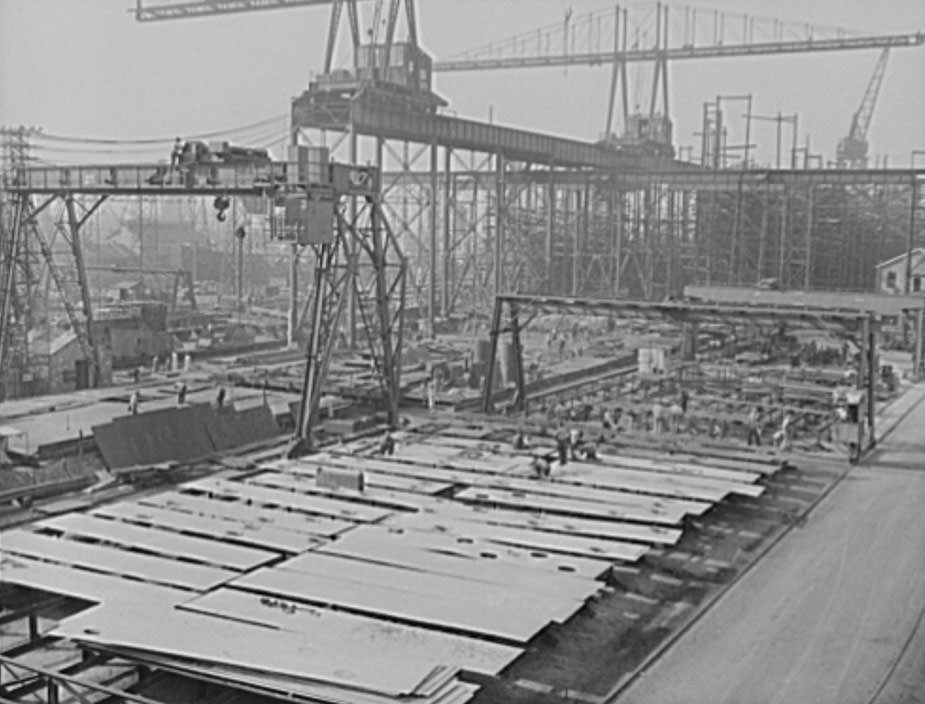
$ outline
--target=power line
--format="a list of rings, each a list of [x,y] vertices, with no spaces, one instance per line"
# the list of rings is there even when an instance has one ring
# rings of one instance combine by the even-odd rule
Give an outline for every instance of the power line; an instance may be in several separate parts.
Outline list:
[[[44,139],[55,141],[85,144],[108,145],[127,145],[172,143],[176,136],[152,138],[138,138],[112,139],[68,136],[42,132],[39,136]],[[248,124],[211,132],[186,136],[191,140],[199,140],[213,138],[242,132],[267,125],[286,119],[289,115],[281,114]]]

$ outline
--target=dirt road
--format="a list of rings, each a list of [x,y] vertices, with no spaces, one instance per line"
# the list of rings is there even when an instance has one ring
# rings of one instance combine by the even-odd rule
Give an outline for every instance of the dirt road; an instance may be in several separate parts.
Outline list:
[[[621,704],[764,704],[853,703],[900,704],[925,701],[925,624],[920,616],[925,605],[925,403],[921,403],[893,430],[869,465],[855,468],[810,515],[805,523],[788,534],[656,663],[616,700]]]

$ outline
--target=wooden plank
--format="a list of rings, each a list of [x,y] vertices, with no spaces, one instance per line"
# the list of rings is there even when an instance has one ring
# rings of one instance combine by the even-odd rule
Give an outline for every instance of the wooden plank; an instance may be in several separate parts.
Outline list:
[[[157,601],[173,604],[188,600],[190,591],[123,578],[116,575],[97,573],[71,566],[42,561],[38,558],[3,552],[0,556],[0,582],[19,585],[94,602],[123,602],[127,600],[143,603],[153,603]]]
[[[100,643],[245,669],[255,673],[262,672],[292,676],[308,684],[314,681],[324,684],[359,688],[396,697],[412,692],[442,664],[430,659],[402,660],[382,651],[374,660],[356,660],[331,650],[311,636],[232,621],[228,619],[169,608],[113,609],[103,605],[71,617],[61,624],[51,633],[81,642]]]
[[[479,539],[492,543],[529,549],[532,555],[542,555],[542,561],[547,561],[554,556],[547,553],[580,556],[603,560],[618,560],[626,562],[636,562],[649,551],[648,547],[640,544],[580,537],[576,536],[537,531],[525,528],[494,526],[423,514],[405,515],[390,520],[389,524],[429,532],[447,533],[458,538]]]
[[[61,564],[79,566],[109,574],[135,577],[160,584],[201,591],[214,587],[236,576],[235,572],[215,567],[191,564],[165,558],[138,554],[116,548],[86,544],[75,541],[44,536],[20,530],[5,532],[2,537],[3,551],[30,556]]]
[[[685,515],[699,515],[709,508],[709,504],[697,504],[689,502],[682,506],[659,501],[646,505],[621,504],[619,508],[612,508],[610,504],[565,499],[541,494],[529,494],[525,492],[496,488],[477,487],[463,490],[455,496],[460,500],[480,504],[587,517],[598,519],[631,520],[666,525],[678,525]]]
[[[137,503],[145,507],[159,507],[186,515],[192,514],[216,518],[236,524],[268,527],[305,536],[316,536],[329,538],[355,525],[354,522],[330,517],[311,515],[285,507],[269,508],[247,505],[239,501],[230,502],[204,496],[184,494],[177,491],[169,491],[139,499]]]
[[[268,488],[251,484],[220,479],[203,479],[181,485],[181,490],[194,491],[231,498],[253,505],[290,507],[307,513],[343,519],[358,522],[371,522],[381,520],[393,512],[367,505],[334,499],[326,496],[315,496],[293,491]]]
[[[470,533],[453,534],[449,530],[401,523],[380,526],[368,525],[346,533],[336,541],[319,549],[322,553],[336,554],[481,581],[516,586],[525,590],[558,595],[570,594],[584,599],[599,587],[595,582],[610,568],[610,561],[599,557],[593,559],[534,551],[490,541]]]
[[[112,543],[125,547],[137,547],[163,556],[188,558],[207,564],[239,571],[247,570],[279,558],[279,553],[227,544],[219,541],[192,537],[153,528],[146,528],[100,517],[77,513],[72,513],[41,521],[32,525],[36,528],[49,528],[73,536],[87,537]]]
[[[455,635],[337,611],[291,603],[276,603],[263,597],[232,589],[219,589],[180,605],[181,609],[211,614],[246,623],[252,623],[311,637],[334,653],[348,654],[353,661],[375,660],[383,652],[400,659],[431,660],[481,674],[495,675],[520,655],[521,649],[474,638]]]
[[[423,594],[416,591],[411,592],[393,582],[369,581],[365,583],[326,574],[317,574],[275,567],[260,568],[237,579],[231,586],[249,591],[321,605],[330,605],[367,615],[425,626],[450,632],[495,638],[511,644],[527,643],[555,614],[540,615],[534,611],[528,619],[512,608],[502,608],[498,605],[473,603],[472,599],[462,603],[457,600],[448,600],[446,595]],[[414,577],[424,573],[408,573]]]
[[[317,546],[325,542],[322,538],[261,525],[240,523],[227,520],[128,502],[99,506],[91,514],[139,525],[146,525],[185,534],[207,537],[290,553],[297,553]]]

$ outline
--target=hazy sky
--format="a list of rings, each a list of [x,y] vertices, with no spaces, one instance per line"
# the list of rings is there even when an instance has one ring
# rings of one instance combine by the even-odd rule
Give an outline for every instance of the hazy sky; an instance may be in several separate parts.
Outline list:
[[[132,0],[0,0],[0,125],[36,125],[52,135],[119,139],[185,136],[277,118],[238,133],[241,141],[269,144],[283,137],[289,100],[306,87],[310,74],[321,69],[328,14],[327,8],[290,9],[184,21],[136,23],[129,11]],[[840,53],[680,62],[669,66],[670,105],[678,145],[696,144],[703,103],[721,94],[753,94],[757,114],[799,113],[801,145],[809,133],[813,151],[832,158],[838,137],[846,133],[878,56],[877,50]],[[605,118],[610,69],[586,67],[559,68],[436,75],[436,89],[459,115],[486,120],[491,108],[496,122],[590,140],[599,138]],[[422,46],[440,58],[481,44],[561,21],[570,8],[575,16],[614,5],[606,0],[417,0]],[[908,164],[912,149],[925,149],[925,47],[893,50],[869,135],[872,155],[888,155],[891,165]],[[893,33],[925,30],[925,0],[714,0],[699,6],[841,27],[866,33]],[[125,159],[127,145],[95,145],[92,154],[50,150],[56,143],[44,139],[36,156],[51,161],[78,162]],[[759,161],[772,161],[775,127],[761,122],[753,128],[753,141],[760,142]],[[646,106],[648,69],[630,69],[632,99]],[[139,162],[163,157],[162,146],[133,145]],[[740,107],[729,106],[732,132],[744,126]],[[682,18],[684,3],[672,4],[673,24]]]

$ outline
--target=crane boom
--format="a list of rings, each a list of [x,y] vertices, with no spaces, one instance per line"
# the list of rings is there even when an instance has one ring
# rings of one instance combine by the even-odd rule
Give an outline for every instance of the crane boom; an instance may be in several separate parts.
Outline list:
[[[860,106],[853,116],[849,136],[853,139],[865,140],[879,92],[882,84],[889,56],[889,48],[884,48],[878,60],[865,92]]]
[[[875,106],[884,77],[890,49],[886,46],[881,53],[876,64],[858,109],[852,116],[851,124],[847,136],[839,140],[836,152],[836,162],[840,167],[862,168],[867,165],[869,146],[867,140],[867,135]]]
[[[136,0],[135,19],[140,22],[147,22],[176,19],[182,19],[249,12],[259,10],[284,9],[288,8],[318,6],[330,4],[336,0],[196,0],[171,4],[145,5],[143,0]]]
[[[433,65],[433,71],[440,72],[522,68],[532,68],[574,65],[610,65],[616,60],[627,62],[650,62],[663,57],[669,60],[705,59],[738,56],[760,55],[888,48],[913,47],[925,44],[925,32],[912,34],[880,35],[826,39],[811,39],[700,46],[686,46],[663,49],[652,48],[632,49],[616,53],[612,51],[598,51],[575,53],[555,53],[493,58],[437,60]]]

